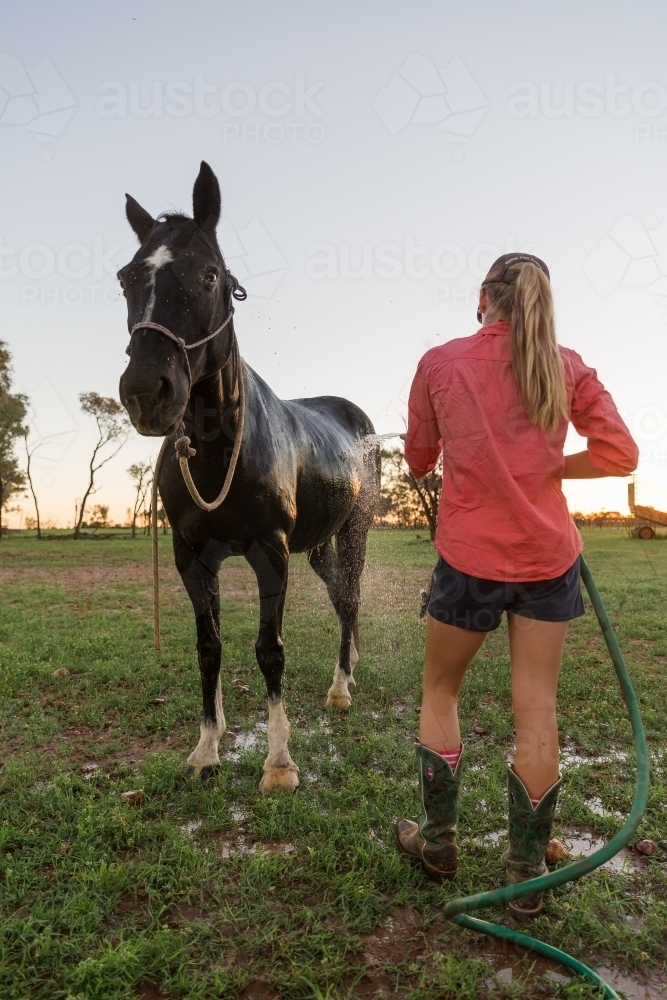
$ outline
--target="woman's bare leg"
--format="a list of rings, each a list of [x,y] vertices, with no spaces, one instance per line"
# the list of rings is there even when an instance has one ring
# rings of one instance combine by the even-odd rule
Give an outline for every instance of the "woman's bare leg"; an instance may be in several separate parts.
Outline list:
[[[565,640],[569,624],[539,621],[509,613],[508,618],[512,682],[512,695],[516,733],[516,753],[513,768],[533,799],[540,799],[559,778],[559,749],[556,713],[556,700],[558,681]]]
[[[457,708],[458,694],[468,666],[486,638],[486,632],[476,632],[441,623],[428,614],[426,625],[425,661],[423,683],[423,697],[420,721],[420,743],[432,750],[457,749],[461,743]]]

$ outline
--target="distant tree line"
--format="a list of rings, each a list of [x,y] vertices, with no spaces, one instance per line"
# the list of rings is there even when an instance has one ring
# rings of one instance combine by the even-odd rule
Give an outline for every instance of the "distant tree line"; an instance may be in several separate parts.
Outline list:
[[[2,515],[19,510],[15,503],[19,496],[25,497],[28,489],[35,511],[35,517],[25,517],[26,528],[35,528],[40,539],[44,527],[34,475],[35,460],[39,458],[39,452],[52,441],[48,436],[32,440],[27,422],[29,399],[24,394],[13,391],[11,356],[6,344],[0,340],[0,540],[7,529]],[[117,455],[128,440],[131,428],[127,413],[117,400],[93,392],[80,393],[79,400],[83,413],[95,420],[97,432],[89,462],[87,480],[82,499],[77,501],[73,537],[80,538],[82,530],[88,528],[98,529],[110,527],[108,505],[98,504],[89,507],[89,501],[99,489],[96,478],[100,470]],[[151,461],[135,463],[127,470],[135,490],[133,506],[127,513],[132,539],[137,535],[137,524],[141,522],[144,532],[149,530],[151,516],[150,509],[151,490],[154,470]],[[20,438],[24,441],[25,469],[20,468],[17,448]],[[165,534],[169,523],[165,512],[161,507],[156,513]]]
[[[34,462],[41,448],[49,444],[49,437],[32,441],[26,421],[29,401],[26,395],[13,391],[10,353],[5,343],[0,340],[0,540],[5,530],[3,514],[17,511],[16,500],[28,488],[35,510],[35,517],[26,517],[26,527],[37,529],[37,535],[41,538],[44,525],[40,515],[38,495],[33,474]],[[431,540],[435,540],[442,480],[442,458],[431,473],[419,480],[411,474],[402,446],[381,451],[382,475],[381,497],[376,516],[377,525],[428,529]],[[77,502],[73,538],[80,539],[82,529],[109,528],[109,506],[95,503],[87,516],[89,500],[98,492],[96,477],[99,471],[118,454],[128,439],[131,428],[125,409],[114,399],[91,391],[78,396],[82,411],[96,422],[97,434],[89,462],[86,486],[81,501]],[[127,471],[134,488],[133,506],[128,509],[127,523],[133,539],[139,529],[147,534],[150,529],[151,514],[150,507],[154,468],[151,460],[133,463]],[[626,527],[628,518],[618,512],[601,511],[594,514],[573,513],[573,518],[578,527]],[[23,438],[27,466],[22,470],[16,452],[16,445]],[[164,508],[158,508],[157,516],[163,530],[167,533],[168,521]]]
[[[435,539],[442,479],[442,460],[440,459],[434,470],[422,479],[416,480],[409,468],[402,448],[397,447],[392,449],[383,449],[381,453],[382,473],[382,482],[380,502],[376,518],[376,523],[399,527],[428,528],[431,539]]]
[[[608,511],[603,510],[593,513],[589,513],[573,512],[572,517],[577,527],[612,527],[625,528],[630,518],[616,511]]]
[[[0,340],[0,540],[4,530],[3,513],[15,509],[10,506],[15,495],[23,490],[26,480],[26,476],[19,466],[15,450],[17,440],[26,434],[25,421],[27,413],[27,397],[23,394],[12,392],[11,356],[6,344]]]
[[[442,482],[442,457],[432,472],[422,479],[416,480],[409,469],[403,449],[398,447],[393,449],[383,449],[381,453],[382,469],[382,479],[381,498],[376,517],[376,524],[387,526],[428,529],[431,540],[435,539]],[[600,527],[627,528],[629,517],[618,512],[602,510],[594,513],[575,512],[571,515],[577,527]]]

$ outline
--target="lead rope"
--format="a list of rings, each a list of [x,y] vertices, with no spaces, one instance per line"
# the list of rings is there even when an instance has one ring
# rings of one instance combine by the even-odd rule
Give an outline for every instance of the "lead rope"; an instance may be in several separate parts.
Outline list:
[[[242,366],[237,341],[235,340],[234,354],[237,371],[237,383],[239,415],[231,459],[220,494],[211,504],[204,501],[194,483],[188,465],[188,458],[194,456],[197,451],[190,446],[190,438],[183,433],[174,443],[184,481],[192,498],[199,507],[206,511],[213,511],[223,503],[231,487],[242,441],[245,416],[245,393]],[[157,503],[158,499],[158,477],[163,457],[167,449],[170,439],[165,437],[157,459],[152,488],[151,515],[152,541],[153,602],[154,649],[161,650],[160,625]]]
[[[158,492],[158,479],[163,457],[169,444],[169,438],[165,436],[156,463],[152,485],[151,502],[152,564],[153,586],[153,615],[154,637],[154,649],[161,650],[160,623],[159,583],[158,542],[158,519],[157,514]]]
[[[218,508],[224,501],[231,486],[241,446],[245,415],[245,397],[242,367],[238,347],[238,342],[235,341],[235,364],[237,368],[237,381],[239,416],[232,454],[226,476],[220,493],[214,501],[209,503],[203,500],[194,483],[188,465],[188,458],[196,455],[196,450],[190,447],[190,438],[184,434],[177,439],[174,446],[179,459],[179,463],[185,483],[192,498],[201,509],[209,512]]]

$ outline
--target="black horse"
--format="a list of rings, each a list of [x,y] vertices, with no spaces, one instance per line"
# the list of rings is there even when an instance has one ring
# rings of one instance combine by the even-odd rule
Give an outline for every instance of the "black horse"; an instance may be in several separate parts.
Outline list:
[[[166,450],[159,475],[159,488],[172,529],[176,565],[195,610],[203,700],[203,721],[199,743],[188,759],[192,774],[205,778],[219,763],[218,745],[225,729],[220,680],[221,653],[218,573],[224,558],[242,554],[256,573],[260,599],[260,628],[255,650],[268,690],[268,751],[259,788],[293,790],[298,784],[298,770],[287,750],[290,726],[280,698],[284,658],[281,630],[290,552],[306,552],[311,566],[324,582],[340,623],[340,649],[326,704],[342,709],[348,708],[358,645],[357,616],[368,529],[372,522],[379,490],[379,451],[369,418],[349,400],[330,396],[283,401],[240,359],[233,324],[233,300],[246,296],[226,266],[215,235],[222,202],[218,182],[211,168],[203,162],[193,190],[193,219],[174,212],[155,219],[128,195],[126,215],[141,244],[135,258],[117,274],[127,299],[130,361],[120,381],[120,396],[138,433],[175,439],[181,455],[190,455],[189,466],[197,491],[209,501],[219,494],[226,477],[238,431],[240,449],[227,498],[214,512],[199,509],[187,489],[175,449]]]

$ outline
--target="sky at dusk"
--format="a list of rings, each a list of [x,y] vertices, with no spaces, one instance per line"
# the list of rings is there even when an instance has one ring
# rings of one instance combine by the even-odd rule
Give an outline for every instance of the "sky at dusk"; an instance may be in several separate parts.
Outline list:
[[[210,163],[222,184],[224,214],[217,233],[226,261],[250,293],[234,317],[243,357],[283,397],[325,394],[345,395],[367,410],[379,433],[404,429],[407,393],[418,359],[428,347],[476,332],[476,292],[492,259],[509,250],[530,250],[546,260],[552,274],[560,342],[578,351],[610,390],[641,448],[640,481],[667,488],[667,71],[663,54],[667,12],[660,2],[415,2],[175,2],[53,3],[7,0],[0,6],[0,336],[12,351],[16,386],[30,397],[31,444],[35,447],[36,485],[44,518],[66,526],[83,491],[95,428],[79,407],[78,394],[89,390],[116,397],[128,338],[125,305],[114,274],[137,250],[123,210],[127,190],[154,216],[169,209],[191,210],[191,190],[202,158]],[[112,521],[123,521],[132,497],[128,465],[156,454],[160,442],[133,433],[120,454],[101,471],[95,502],[110,506]],[[627,480],[611,479],[565,485],[571,509],[626,509]],[[28,499],[10,523],[33,513]],[[584,447],[573,433],[567,451]]]

